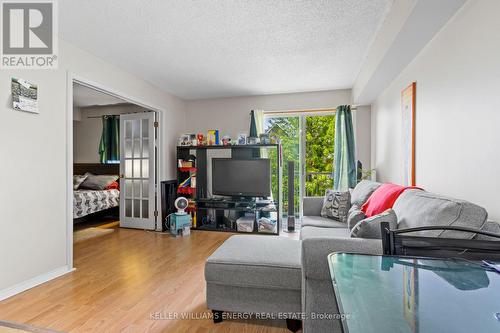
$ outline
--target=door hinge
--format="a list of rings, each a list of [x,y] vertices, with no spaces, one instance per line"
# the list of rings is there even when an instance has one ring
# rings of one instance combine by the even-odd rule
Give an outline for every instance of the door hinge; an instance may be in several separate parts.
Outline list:
[[[154,213],[154,217],[158,217],[158,211],[155,210]]]
[[[154,122],[154,127],[157,128],[159,127],[159,122],[157,121]]]

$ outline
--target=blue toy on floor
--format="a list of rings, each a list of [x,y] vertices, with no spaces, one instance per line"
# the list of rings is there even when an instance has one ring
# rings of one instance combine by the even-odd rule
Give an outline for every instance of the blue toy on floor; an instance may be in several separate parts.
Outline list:
[[[191,218],[190,214],[186,213],[185,210],[188,206],[189,203],[187,199],[183,197],[180,197],[175,200],[174,205],[177,208],[177,212],[169,215],[170,229],[170,233],[175,236],[177,236],[182,233],[185,227],[191,227]]]
[[[170,215],[170,233],[175,236],[177,236],[182,233],[185,227],[190,227],[191,225],[191,217],[189,214],[185,213],[181,214],[179,213],[175,213]]]

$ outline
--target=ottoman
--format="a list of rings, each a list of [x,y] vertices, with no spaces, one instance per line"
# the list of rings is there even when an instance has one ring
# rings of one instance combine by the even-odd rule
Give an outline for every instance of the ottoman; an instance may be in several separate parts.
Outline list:
[[[229,238],[208,258],[205,266],[206,294],[207,307],[213,311],[214,317],[214,322],[221,322],[223,311],[257,314],[270,318],[282,318],[287,320],[289,330],[295,331],[300,328],[301,300],[301,284],[302,280],[301,265],[301,250],[300,241],[283,237],[250,235],[237,235]]]

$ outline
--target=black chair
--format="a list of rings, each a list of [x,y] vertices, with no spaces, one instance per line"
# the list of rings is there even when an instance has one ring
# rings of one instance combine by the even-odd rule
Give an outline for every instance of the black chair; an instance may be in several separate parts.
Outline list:
[[[450,258],[461,258],[471,260],[500,260],[500,235],[495,233],[487,232],[472,228],[466,227],[436,226],[428,226],[393,230],[389,230],[389,223],[381,223],[381,230],[383,249],[384,255],[412,256],[417,257]],[[416,236],[407,234],[429,230],[449,230],[466,232],[478,234],[498,239],[498,241],[494,240],[483,240],[465,239],[443,238]]]

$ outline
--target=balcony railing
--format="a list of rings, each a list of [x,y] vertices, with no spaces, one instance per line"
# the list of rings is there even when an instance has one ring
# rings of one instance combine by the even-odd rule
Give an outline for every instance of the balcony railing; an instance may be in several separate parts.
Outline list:
[[[333,179],[332,172],[307,172],[306,174],[305,185],[306,189],[305,190],[305,196],[324,196],[326,189],[331,189],[333,186]]]

